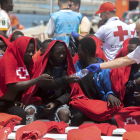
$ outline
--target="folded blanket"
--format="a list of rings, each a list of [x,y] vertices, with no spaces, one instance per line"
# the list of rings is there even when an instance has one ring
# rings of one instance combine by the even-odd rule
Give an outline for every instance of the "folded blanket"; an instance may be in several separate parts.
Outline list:
[[[112,125],[108,123],[103,123],[99,124],[93,123],[85,123],[87,124],[83,124],[79,126],[79,129],[82,129],[87,128],[92,126],[96,126],[101,130],[101,134],[105,136],[112,136],[113,130],[117,129],[118,128],[114,125]]]
[[[69,131],[68,130],[67,136],[67,140],[102,140],[101,135],[101,131],[98,127],[94,126],[93,126],[91,127],[90,127],[82,129],[73,129]]]
[[[140,125],[128,124],[129,125],[125,125],[124,128],[127,132],[135,131],[139,131],[140,133]]]
[[[133,132],[125,132],[123,135],[123,140],[139,140],[140,138],[140,132],[136,131],[131,131]]]
[[[8,135],[11,133],[11,128],[9,127],[4,127],[0,129],[0,140],[7,140]]]

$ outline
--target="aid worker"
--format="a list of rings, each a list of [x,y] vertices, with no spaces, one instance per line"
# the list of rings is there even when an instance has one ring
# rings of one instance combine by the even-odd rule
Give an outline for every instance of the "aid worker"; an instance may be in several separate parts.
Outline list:
[[[10,19],[8,15],[9,11],[13,11],[13,0],[0,0],[1,7],[0,14],[0,33],[1,35],[9,37],[10,35],[11,33],[12,35],[12,30],[11,23]]]
[[[57,40],[56,39],[64,41],[68,46],[69,42],[69,36],[66,35],[69,34],[74,31],[74,32],[78,32],[79,30],[79,25],[81,21],[82,17],[83,16],[79,13],[73,11],[69,9],[69,8],[68,4],[69,0],[58,0],[58,5],[60,9],[61,10],[50,15],[51,17],[48,24],[45,32],[48,34],[48,38],[53,38],[53,40]]]
[[[129,65],[136,63],[139,64],[140,62],[140,46],[138,46],[135,50],[127,55],[128,56],[118,58],[108,62],[102,63],[91,64],[91,65],[87,67],[89,71],[93,71],[91,72],[95,73],[101,70],[102,69],[111,69],[123,67]],[[136,22],[136,31],[137,35],[139,38],[140,41],[140,20],[139,18]]]
[[[133,23],[128,25],[131,32],[131,37],[134,38],[132,37],[137,37],[136,30],[136,23]]]
[[[123,47],[122,45],[124,41],[126,39],[131,37],[131,33],[129,29],[128,25],[121,21],[119,19],[116,15],[115,10],[116,12],[116,8],[115,5],[109,2],[107,2],[102,4],[101,3],[100,9],[94,14],[100,14],[100,16],[102,19],[102,20],[106,22],[103,26],[100,27],[94,35],[98,38],[103,42],[103,52],[104,52],[106,56],[109,61],[114,59],[117,54],[122,47]]]

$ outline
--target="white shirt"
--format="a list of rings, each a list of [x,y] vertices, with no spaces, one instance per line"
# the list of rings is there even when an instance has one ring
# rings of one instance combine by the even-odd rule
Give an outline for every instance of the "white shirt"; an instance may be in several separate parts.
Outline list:
[[[131,37],[133,38],[134,37],[138,37],[136,33],[136,23],[133,23],[128,25],[131,32]]]
[[[6,33],[8,37],[12,34],[12,31],[11,22],[8,15],[6,11],[2,10],[0,10],[0,31],[5,30],[3,31],[8,31]]]
[[[138,46],[135,50],[127,55],[129,58],[137,62],[138,65],[140,62],[140,46]]]
[[[105,54],[108,60],[108,61],[113,60],[119,51],[123,46],[124,39],[125,40],[130,37],[131,37],[131,33],[129,29],[128,25],[121,21],[120,21],[118,17],[113,17],[109,19],[105,24],[106,25],[102,25],[95,34],[95,36],[99,38],[103,43],[103,51]]]

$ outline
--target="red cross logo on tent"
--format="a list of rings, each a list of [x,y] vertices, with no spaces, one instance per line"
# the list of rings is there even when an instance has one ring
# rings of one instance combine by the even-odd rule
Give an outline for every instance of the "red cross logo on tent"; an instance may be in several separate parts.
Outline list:
[[[122,26],[117,26],[118,30],[119,31],[114,32],[114,37],[118,37],[119,36],[120,41],[124,41],[124,36],[127,35],[128,35],[128,30],[124,30],[123,31]]]
[[[130,118],[126,118],[126,122],[124,122],[125,125],[129,124],[133,124],[137,125],[137,121],[131,117]]]
[[[20,69],[16,70],[17,77],[18,75],[20,79],[27,79],[25,78],[29,75],[27,69],[24,69],[24,67],[20,67],[18,68]]]

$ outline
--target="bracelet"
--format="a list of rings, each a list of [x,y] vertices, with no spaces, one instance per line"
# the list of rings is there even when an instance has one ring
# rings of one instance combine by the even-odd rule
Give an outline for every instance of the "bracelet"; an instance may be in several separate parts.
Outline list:
[[[136,87],[139,85],[137,83],[135,79],[133,82]]]

